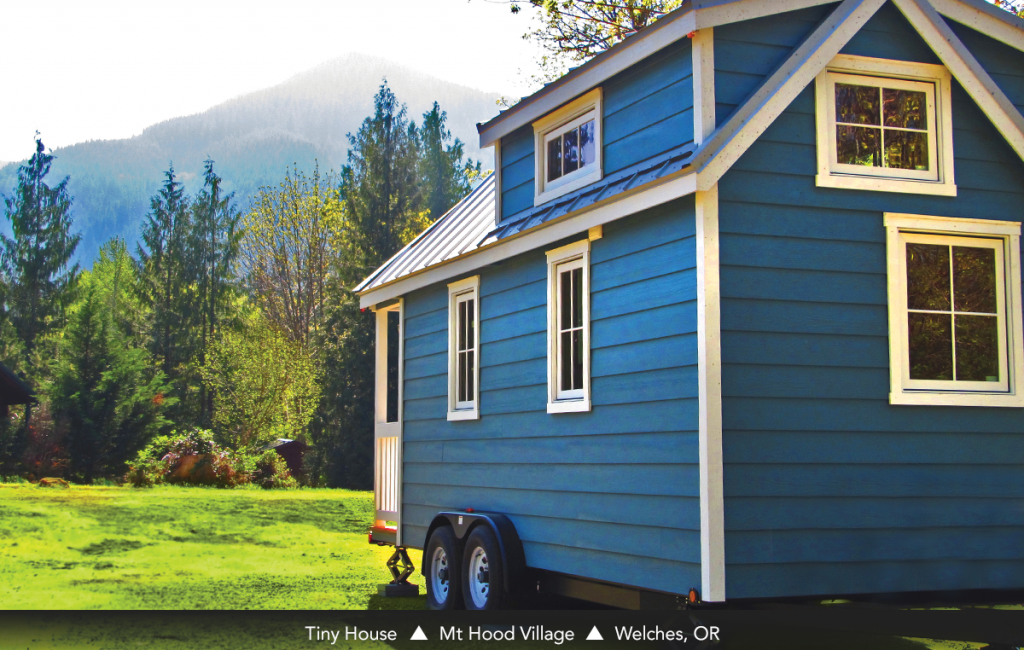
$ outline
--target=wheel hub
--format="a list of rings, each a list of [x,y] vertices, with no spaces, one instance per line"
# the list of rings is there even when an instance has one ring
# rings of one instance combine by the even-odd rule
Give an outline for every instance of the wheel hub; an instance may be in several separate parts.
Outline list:
[[[435,551],[432,560],[432,579],[431,579],[434,596],[438,603],[444,603],[447,599],[449,588],[449,572],[448,559],[444,549],[439,547]]]

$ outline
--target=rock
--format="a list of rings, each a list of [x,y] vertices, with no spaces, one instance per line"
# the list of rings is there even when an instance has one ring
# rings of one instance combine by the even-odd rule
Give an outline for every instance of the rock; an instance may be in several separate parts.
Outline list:
[[[38,487],[48,487],[69,488],[70,486],[68,482],[60,478],[43,478],[38,481]]]
[[[217,479],[211,460],[211,454],[199,454],[183,456],[168,478],[170,482],[181,482],[199,485],[213,485]]]

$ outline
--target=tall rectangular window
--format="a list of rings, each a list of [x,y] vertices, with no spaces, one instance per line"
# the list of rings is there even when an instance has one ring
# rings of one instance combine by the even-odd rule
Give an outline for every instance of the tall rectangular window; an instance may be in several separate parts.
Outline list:
[[[890,340],[892,403],[1024,406],[1014,384],[1021,365],[1019,237],[1019,223],[889,214],[885,216],[889,234]]]
[[[549,269],[549,389],[548,412],[590,411],[589,310],[589,240],[584,240],[547,253]]]
[[[479,276],[475,276],[449,285],[449,397],[448,420],[479,419]]]

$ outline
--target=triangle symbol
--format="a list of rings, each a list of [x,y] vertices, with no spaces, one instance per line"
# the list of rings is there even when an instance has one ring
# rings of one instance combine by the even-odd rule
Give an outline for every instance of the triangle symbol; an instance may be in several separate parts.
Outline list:
[[[421,627],[418,625],[410,640],[428,640]]]
[[[587,637],[586,640],[604,640],[598,629],[595,624],[592,630]]]

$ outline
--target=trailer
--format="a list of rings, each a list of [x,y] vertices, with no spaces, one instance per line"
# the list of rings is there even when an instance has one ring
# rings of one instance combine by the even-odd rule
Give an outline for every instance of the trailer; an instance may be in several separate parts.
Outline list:
[[[413,572],[404,549],[423,549],[422,571],[432,609],[507,607],[518,591],[539,589],[632,609],[758,599],[1024,588],[1024,305],[1021,301],[1020,228],[1024,210],[1024,21],[980,0],[694,0],[479,126],[481,146],[494,146],[496,172],[354,289],[376,315],[375,522],[369,541],[396,546],[396,580]]]

